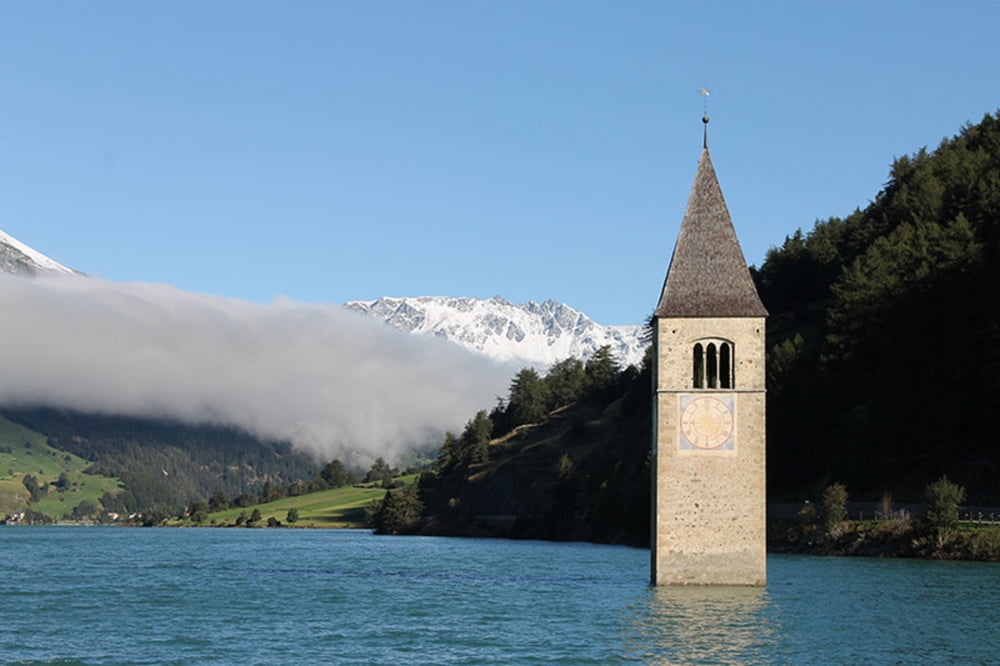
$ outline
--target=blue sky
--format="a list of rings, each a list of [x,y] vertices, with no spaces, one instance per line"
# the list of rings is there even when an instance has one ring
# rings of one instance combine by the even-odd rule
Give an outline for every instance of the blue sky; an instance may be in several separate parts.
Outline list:
[[[503,296],[512,301],[558,299],[607,324],[641,323],[655,306],[701,149],[702,85],[709,88],[711,154],[749,263],[757,264],[794,229],[865,206],[885,183],[892,159],[938,142],[1000,107],[1000,1],[819,3],[510,1],[282,2],[42,2],[0,2],[0,229],[67,265],[112,280],[166,283],[190,291],[267,302],[281,295],[297,301],[333,303],[384,296]]]

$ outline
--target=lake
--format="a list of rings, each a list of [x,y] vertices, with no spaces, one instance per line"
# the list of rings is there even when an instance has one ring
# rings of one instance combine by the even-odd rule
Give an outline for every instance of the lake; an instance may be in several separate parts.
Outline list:
[[[112,528],[108,527],[0,527],[0,661],[17,664],[274,664],[303,663],[358,664],[573,664],[652,663],[665,664],[1000,663],[1000,566],[993,564],[783,556],[769,556],[769,586],[765,589],[648,587],[648,551],[614,546],[449,538],[375,536],[360,530]]]

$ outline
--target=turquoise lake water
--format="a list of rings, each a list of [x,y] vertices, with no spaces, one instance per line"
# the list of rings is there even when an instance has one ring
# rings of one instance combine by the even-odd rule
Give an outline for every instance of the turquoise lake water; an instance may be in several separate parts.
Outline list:
[[[770,556],[767,589],[649,588],[648,551],[623,547],[494,540],[374,536],[366,531],[46,527],[2,527],[0,537],[0,662],[19,664],[605,664],[610,663],[703,664],[992,664],[1000,662],[1000,566],[988,564],[786,556]]]

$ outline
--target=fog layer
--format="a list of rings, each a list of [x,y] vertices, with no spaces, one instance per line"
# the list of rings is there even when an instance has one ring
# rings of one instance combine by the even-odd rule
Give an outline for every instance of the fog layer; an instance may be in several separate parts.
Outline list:
[[[489,408],[504,391],[511,371],[444,341],[409,335],[334,305],[304,304],[282,299],[268,305],[186,292],[166,285],[110,282],[94,278],[68,277],[24,278],[0,274],[0,405],[46,405],[92,411],[236,425],[262,437],[283,439],[326,460],[335,457],[368,460],[380,455],[395,460],[402,450],[431,442],[445,430],[458,430],[478,409]]]

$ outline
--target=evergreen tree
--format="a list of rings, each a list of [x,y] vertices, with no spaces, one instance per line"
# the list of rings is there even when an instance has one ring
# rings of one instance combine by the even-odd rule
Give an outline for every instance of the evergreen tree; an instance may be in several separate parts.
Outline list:
[[[485,462],[489,459],[489,444],[493,429],[493,425],[485,410],[480,410],[473,419],[468,422],[458,442],[459,453],[459,462],[466,464],[473,464]]]
[[[547,385],[533,368],[525,368],[518,372],[511,384],[507,409],[513,426],[540,421],[547,414],[549,393]]]
[[[423,508],[423,504],[419,496],[419,484],[413,484],[402,489],[387,491],[381,503],[370,517],[369,521],[377,534],[402,534],[411,532],[418,526]]]
[[[326,463],[320,473],[320,476],[327,485],[332,488],[337,488],[352,485],[355,481],[355,477],[347,470],[339,459],[335,459]]]
[[[208,510],[211,512],[216,512],[228,508],[229,504],[221,489],[217,488],[209,499],[208,504]]]
[[[585,364],[585,372],[589,390],[602,395],[612,389],[618,378],[620,370],[618,363],[613,354],[610,345],[604,345],[594,352]]]
[[[460,462],[461,455],[458,438],[452,432],[445,432],[445,439],[433,464],[433,469],[436,474],[443,474]]]
[[[583,395],[587,380],[587,374],[583,363],[580,359],[571,357],[553,364],[546,376],[545,382],[549,390],[551,404],[556,407],[570,404],[580,399]]]
[[[391,482],[393,475],[393,469],[389,465],[382,457],[378,457],[372,465],[363,482],[374,482],[383,483],[387,480]]]

